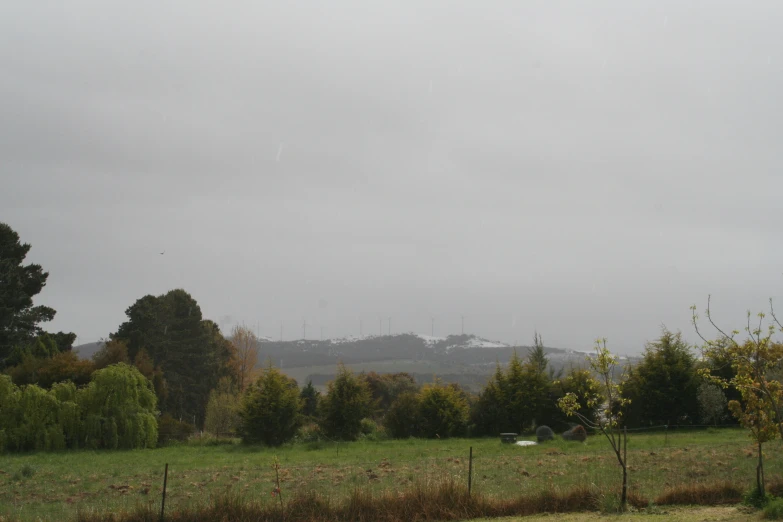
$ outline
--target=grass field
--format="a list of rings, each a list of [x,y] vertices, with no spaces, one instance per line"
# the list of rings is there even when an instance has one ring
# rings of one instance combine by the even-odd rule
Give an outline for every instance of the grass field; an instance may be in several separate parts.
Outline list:
[[[392,373],[403,372],[433,375],[439,375],[444,373],[453,374],[462,374],[475,375],[478,370],[477,367],[460,364],[449,364],[445,361],[440,362],[424,360],[417,361],[405,359],[403,360],[388,360],[346,364],[345,366],[353,372],[358,373],[365,371],[375,371],[379,373]],[[286,368],[281,368],[282,372],[295,379],[302,385],[306,383],[308,376],[313,374],[336,375],[337,369],[335,364],[316,366],[302,366]],[[325,385],[313,383],[320,392],[326,389]],[[494,371],[494,367],[490,367],[485,376],[487,380]]]
[[[491,496],[515,496],[551,488],[567,490],[576,486],[589,486],[601,491],[619,491],[621,471],[605,440],[593,435],[585,444],[560,441],[530,447],[502,444],[496,439],[415,440],[347,443],[343,444],[299,443],[275,449],[240,445],[184,445],[151,450],[103,452],[81,451],[0,456],[0,515],[12,520],[64,520],[81,512],[132,509],[141,504],[159,505],[165,463],[169,464],[166,510],[203,505],[228,489],[261,503],[280,502],[270,494],[275,484],[274,459],[279,459],[283,503],[296,492],[313,491],[337,501],[360,489],[376,493],[402,491],[417,483],[436,483],[448,478],[467,486],[469,447],[473,447],[473,490]],[[728,481],[749,490],[755,477],[755,455],[747,433],[740,429],[709,430],[629,435],[628,454],[631,493],[651,500],[673,488]],[[766,445],[766,473],[769,478],[783,476],[783,444],[776,440]]]

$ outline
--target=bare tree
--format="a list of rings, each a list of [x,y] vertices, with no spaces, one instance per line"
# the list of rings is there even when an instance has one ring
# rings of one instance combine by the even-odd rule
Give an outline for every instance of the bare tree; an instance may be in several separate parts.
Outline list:
[[[238,385],[239,391],[244,391],[245,387],[250,383],[258,361],[258,340],[252,330],[244,326],[237,325],[233,328],[230,340],[235,350]]]

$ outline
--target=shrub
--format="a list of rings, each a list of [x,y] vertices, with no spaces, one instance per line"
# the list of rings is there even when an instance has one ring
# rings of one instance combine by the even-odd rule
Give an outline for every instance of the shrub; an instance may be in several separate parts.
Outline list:
[[[395,400],[384,418],[384,425],[389,435],[394,438],[408,438],[417,434],[419,421],[418,413],[419,409],[419,399],[417,394],[408,392],[402,395]]]
[[[771,494],[762,494],[758,487],[755,487],[743,496],[742,504],[759,509],[763,508],[777,498]]]
[[[456,388],[441,383],[437,381],[433,384],[426,384],[419,393],[418,417],[420,425],[420,434],[425,437],[432,438],[436,437],[443,438],[464,435],[468,423],[469,408],[466,400],[461,396]]]
[[[235,395],[228,392],[217,390],[213,390],[210,394],[206,410],[204,429],[209,433],[217,437],[233,435],[237,429],[240,423],[239,411],[240,405],[239,398]]]
[[[162,446],[174,441],[185,442],[195,431],[195,427],[190,423],[176,419],[168,413],[161,416],[158,420],[158,445]]]
[[[404,372],[379,374],[373,371],[360,374],[359,377],[367,382],[372,397],[373,417],[379,416],[384,412],[388,411],[392,403],[400,396],[406,393],[414,393],[418,391],[418,386],[413,376]]]
[[[765,507],[763,513],[763,518],[773,520],[783,520],[783,498],[776,498],[768,503]]]
[[[554,439],[554,433],[551,428],[545,425],[541,425],[536,430],[536,436],[538,442],[542,442]]]
[[[329,438],[343,440],[355,440],[361,432],[361,420],[370,414],[371,397],[366,381],[355,376],[341,363],[335,380],[328,384],[326,396],[322,398],[319,408],[320,412],[320,426],[323,433]]]
[[[314,423],[308,423],[301,426],[297,434],[297,440],[301,442],[306,443],[318,442],[323,438],[318,425]]]
[[[587,433],[584,427],[580,425],[578,425],[568,430],[562,434],[563,439],[570,441],[575,441],[582,442],[586,441],[587,437]]]
[[[384,428],[380,426],[373,420],[369,418],[366,418],[361,420],[361,433],[360,437],[362,440],[373,441],[377,441],[386,439],[386,433]]]
[[[278,446],[292,439],[296,433],[301,421],[300,415],[301,405],[298,386],[295,380],[284,375],[277,369],[269,365],[257,380],[249,386],[243,398],[239,414],[241,422],[238,432],[245,443],[255,443],[260,442],[270,446]]]

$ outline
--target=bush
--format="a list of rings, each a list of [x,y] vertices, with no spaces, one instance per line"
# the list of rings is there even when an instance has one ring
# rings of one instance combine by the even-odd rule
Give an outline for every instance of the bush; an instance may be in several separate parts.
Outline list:
[[[755,487],[744,495],[742,504],[759,509],[763,508],[769,504],[772,501],[777,499],[774,495],[767,493],[766,495],[762,496],[759,489]]]
[[[420,425],[420,434],[425,437],[432,438],[445,438],[464,435],[467,427],[469,412],[469,407],[466,401],[456,388],[437,381],[433,384],[425,385],[419,393],[418,417]]]
[[[301,422],[301,404],[298,385],[295,380],[288,377],[270,365],[263,372],[256,382],[249,386],[243,398],[240,413],[241,424],[238,431],[244,443],[255,443],[260,442],[270,446],[278,446],[292,439],[295,435]]]
[[[195,432],[195,427],[191,424],[187,422],[178,420],[173,417],[167,412],[158,419],[158,445],[161,446],[168,444],[174,441],[182,442],[187,441],[190,436]]]
[[[582,442],[586,441],[587,437],[587,433],[584,427],[580,425],[577,425],[562,434],[563,439],[569,441],[575,441]]]
[[[396,438],[408,438],[414,436],[418,433],[418,423],[419,400],[417,394],[408,392],[398,397],[392,404],[383,421],[386,430],[391,437]]]
[[[240,441],[236,438],[224,437],[216,437],[206,433],[204,433],[198,436],[189,437],[185,442],[186,446],[203,447],[232,446],[236,444]]]
[[[536,435],[538,443],[554,439],[554,433],[551,428],[545,425],[541,425],[536,430]]]
[[[213,390],[210,394],[206,409],[204,427],[205,431],[217,437],[234,435],[240,423],[239,410],[240,405],[238,396],[228,392],[217,390]]]
[[[370,415],[371,396],[366,381],[355,376],[341,363],[335,380],[329,383],[326,396],[322,398],[319,406],[320,414],[320,427],[323,433],[329,438],[348,441],[357,439],[361,432],[361,420]]]
[[[763,518],[773,520],[783,520],[783,498],[776,498],[768,503],[765,507],[763,513]]]
[[[296,437],[297,441],[304,443],[309,443],[316,442],[320,441],[323,437],[321,433],[320,429],[318,425],[314,423],[310,423],[304,425],[300,427]]]
[[[368,441],[378,441],[387,439],[386,433],[384,428],[380,426],[373,420],[369,418],[366,418],[361,420],[361,432],[360,439]]]

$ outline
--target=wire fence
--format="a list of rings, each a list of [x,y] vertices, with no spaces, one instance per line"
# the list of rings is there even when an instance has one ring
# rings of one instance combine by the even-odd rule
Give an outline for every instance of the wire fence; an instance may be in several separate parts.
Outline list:
[[[559,440],[526,447],[502,443],[497,439],[347,443],[301,444],[285,451],[255,450],[239,447],[227,449],[185,446],[191,455],[181,458],[175,449],[137,454],[151,465],[96,471],[94,477],[60,477],[61,490],[41,494],[37,479],[44,490],[53,486],[43,465],[27,484],[0,479],[0,515],[25,520],[65,520],[80,510],[116,511],[133,509],[144,504],[160,510],[166,481],[165,510],[200,506],[229,491],[260,503],[287,503],[303,492],[315,492],[337,502],[359,489],[379,494],[394,494],[413,487],[438,485],[446,481],[462,484],[476,494],[505,497],[530,494],[549,488],[567,490],[577,486],[591,486],[600,491],[619,491],[622,475],[618,461],[602,435],[592,435],[584,444]],[[726,430],[710,430],[716,426],[685,426],[665,425],[629,430],[628,459],[629,491],[650,500],[672,488],[727,481],[750,489],[755,479],[756,455],[750,439],[745,436],[721,436]],[[767,477],[783,477],[783,443],[775,441],[765,444]],[[109,463],[113,460],[110,452],[92,454]],[[149,459],[167,459],[156,464]],[[0,460],[0,469],[7,466]],[[198,457],[203,449],[203,461]]]

